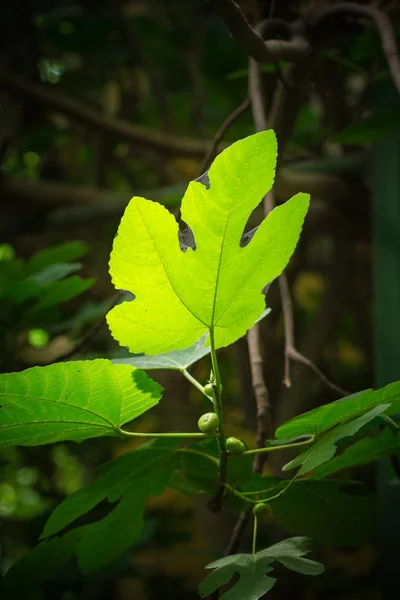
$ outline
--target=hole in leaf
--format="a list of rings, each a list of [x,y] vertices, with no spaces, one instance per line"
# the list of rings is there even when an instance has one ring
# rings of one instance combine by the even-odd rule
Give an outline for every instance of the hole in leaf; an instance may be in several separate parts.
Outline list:
[[[210,182],[208,174],[208,171],[207,171],[194,180],[200,183],[205,186],[207,190],[210,189]]]

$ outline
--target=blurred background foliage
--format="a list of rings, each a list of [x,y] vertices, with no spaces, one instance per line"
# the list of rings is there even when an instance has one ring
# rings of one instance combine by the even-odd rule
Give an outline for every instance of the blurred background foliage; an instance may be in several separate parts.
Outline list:
[[[1,5],[0,112],[0,370],[7,372],[67,359],[123,356],[106,329],[104,315],[116,299],[108,274],[108,256],[123,208],[132,195],[141,194],[165,204],[179,219],[179,204],[187,182],[199,175],[213,137],[226,117],[247,97],[248,56],[231,39],[209,3],[202,0],[15,0]],[[312,193],[312,206],[300,244],[287,272],[294,302],[297,346],[341,387],[353,391],[373,386],[371,194],[371,145],[400,130],[400,106],[396,97],[391,106],[377,113],[370,100],[376,85],[388,79],[388,70],[374,24],[356,19],[340,21],[337,47],[321,50],[306,89],[277,175],[276,193],[279,203],[301,190]],[[203,576],[203,566],[223,551],[236,518],[228,514],[214,515],[206,510],[206,499],[182,496],[171,490],[150,502],[145,531],[135,547],[116,564],[91,577],[82,578],[74,564],[69,564],[46,589],[46,597],[62,599],[197,598],[196,586]],[[96,465],[134,446],[96,439],[77,445],[70,443],[34,448],[14,448],[0,453],[1,569],[3,573],[34,544],[51,509],[66,496],[94,478]],[[379,598],[376,532],[369,533],[358,550],[324,548],[320,551],[329,572],[314,582],[296,578],[275,591],[276,597],[314,599]],[[284,335],[278,289],[274,283],[267,295],[272,314],[262,322],[264,370],[270,393],[275,426],[298,413],[337,398],[313,373],[298,365],[292,369],[292,388],[282,386]],[[254,445],[255,409],[246,342],[242,340],[220,355],[226,393],[228,433]],[[207,405],[177,372],[159,372],[154,375],[166,389],[162,405],[136,425],[143,431],[192,428]],[[231,125],[223,141],[228,143],[255,132],[250,109]],[[315,7],[312,1],[287,2],[274,2],[275,17],[290,19]],[[270,1],[242,0],[242,9],[253,24],[270,14]],[[285,62],[263,66],[265,94],[271,94],[284,76]],[[379,2],[383,7],[396,27],[400,14],[397,2]],[[205,383],[210,369],[207,357],[193,367],[197,378]],[[357,475],[375,493],[373,469],[363,469]],[[270,540],[272,524],[266,522],[259,543]],[[263,216],[257,209],[248,225],[253,228]]]

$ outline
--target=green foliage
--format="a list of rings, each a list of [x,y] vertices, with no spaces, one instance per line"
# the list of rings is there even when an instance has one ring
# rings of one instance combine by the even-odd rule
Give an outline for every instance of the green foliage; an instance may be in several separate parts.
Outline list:
[[[49,444],[63,440],[81,441],[92,436],[154,436],[158,438],[99,467],[97,479],[66,498],[52,513],[41,535],[42,543],[7,572],[3,588],[9,593],[37,595],[37,587],[74,556],[84,574],[100,570],[134,545],[143,530],[145,505],[149,496],[161,494],[168,485],[185,494],[212,493],[214,507],[219,497],[235,510],[252,509],[257,516],[270,511],[289,535],[303,535],[323,544],[355,546],[365,539],[374,527],[370,496],[339,481],[323,479],[342,468],[356,466],[400,451],[397,425],[387,416],[400,411],[400,382],[394,383],[380,390],[368,390],[317,408],[278,427],[275,440],[267,440],[265,447],[248,450],[243,442],[231,436],[225,440],[221,382],[216,349],[233,343],[266,313],[264,295],[266,286],[282,272],[294,251],[308,207],[308,195],[300,194],[273,210],[250,237],[242,238],[250,216],[273,183],[276,159],[276,139],[270,130],[239,141],[219,155],[206,175],[190,183],[182,202],[182,219],[191,230],[179,238],[176,219],[163,206],[135,196],[123,216],[113,248],[110,269],[115,287],[128,292],[132,298],[113,308],[107,318],[114,337],[136,354],[110,362],[103,359],[56,364],[0,375],[0,446]],[[4,248],[0,256],[0,283],[3,329],[7,331],[9,315],[15,312],[22,326],[30,328],[29,341],[40,346],[47,337],[42,325],[59,305],[87,289],[93,283],[75,275],[81,264],[75,262],[87,249],[78,242],[43,251],[25,263]],[[269,576],[274,560],[301,574],[316,575],[323,571],[322,565],[303,557],[311,548],[308,538],[292,538],[255,554],[257,520],[255,516],[253,554],[232,555],[207,565],[212,571],[199,586],[203,598],[231,581],[234,575],[240,577],[222,597],[226,600],[257,600],[272,588],[276,580]],[[161,388],[140,369],[178,369],[213,402],[214,411],[199,418],[200,433],[142,433],[124,431],[121,427],[160,402]],[[252,473],[253,454],[288,449],[301,448],[300,454],[284,466],[285,470],[298,468],[291,481]],[[192,364],[211,353],[212,381],[204,386],[186,371]],[[388,427],[379,436],[360,439],[335,458],[338,445],[353,440],[378,423]],[[309,120],[317,136],[322,134],[317,122],[304,113],[304,130]],[[199,438],[203,441],[178,447],[181,438]]]
[[[327,430],[342,423],[356,418],[371,410],[379,405],[391,403],[391,407],[388,412],[392,414],[399,412],[400,402],[400,382],[395,382],[381,389],[362,391],[332,403],[327,404],[292,419],[278,428],[275,434],[279,440],[285,440],[305,435],[318,435]]]
[[[361,121],[358,121],[349,125],[332,139],[336,142],[345,145],[369,144],[383,139],[400,131],[400,112],[398,106],[393,107],[376,114]]]
[[[231,146],[217,157],[204,180],[191,182],[182,201],[181,215],[194,234],[196,249],[189,247],[182,253],[178,239],[178,225],[173,216],[161,205],[136,197],[132,199],[122,219],[111,255],[110,270],[115,287],[135,294],[135,301],[118,305],[108,315],[108,322],[113,335],[121,345],[128,346],[132,352],[143,352],[151,355],[189,347],[209,330],[215,338],[215,347],[226,346],[242,336],[261,314],[264,308],[262,289],[282,272],[294,250],[308,206],[308,195],[300,194],[271,212],[259,227],[252,240],[244,247],[240,247],[240,241],[249,216],[273,183],[276,158],[276,143],[274,134],[269,130],[249,137]]]
[[[110,436],[121,436],[120,427],[158,403],[161,396],[161,389],[159,385],[147,377],[145,373],[127,365],[114,365],[107,360],[100,359],[92,361],[82,361],[54,364],[47,367],[35,367],[24,372],[0,375],[0,419],[1,431],[0,446],[4,447],[17,444],[31,446],[65,440],[80,441],[89,437]]]
[[[327,480],[297,479],[293,484],[288,486],[288,481],[271,477],[262,477],[255,473],[248,482],[240,488],[246,499],[269,504],[275,516],[283,529],[292,535],[305,535],[323,544],[337,545],[356,546],[370,534],[373,526],[373,519],[371,499],[370,495],[363,493],[356,495],[346,490],[345,483]],[[242,503],[239,508],[248,508],[248,503]]]
[[[4,253],[0,263],[0,333],[4,342],[1,353],[7,354],[9,338],[13,337],[20,331],[30,328],[40,328],[60,318],[60,306],[91,288],[95,279],[85,279],[75,274],[83,265],[75,261],[87,253],[87,246],[81,242],[70,242],[43,250],[34,255],[27,261],[15,257],[13,253]]]
[[[338,456],[332,459],[328,462],[315,469],[313,476],[321,478],[326,477],[343,469],[352,468],[368,464],[392,455],[396,456],[400,454],[400,438],[387,429],[375,437],[366,437],[357,441],[347,448]]]
[[[373,527],[373,517],[372,498],[368,495],[355,495],[342,490],[344,484],[333,481],[309,481],[305,480],[292,486],[278,499],[271,502],[271,507],[281,526],[289,533],[293,535],[307,535],[317,542],[334,546],[357,546],[369,536]]]
[[[300,466],[299,473],[301,475],[313,470],[325,462],[329,461],[336,453],[336,446],[338,442],[344,438],[349,437],[357,433],[361,428],[390,407],[390,404],[381,404],[361,416],[336,426],[332,429],[329,429],[318,435],[315,442],[304,452],[288,463],[283,468],[284,471]]]
[[[307,575],[319,575],[325,570],[322,564],[302,557],[311,551],[311,542],[306,538],[292,538],[276,544],[255,554],[238,554],[225,557],[207,565],[206,569],[216,569],[200,583],[199,591],[202,598],[209,596],[215,591],[229,582],[235,574],[239,575],[239,579],[230,590],[221,596],[222,600],[257,600],[273,588],[276,579],[265,575],[272,571],[271,563],[276,561],[280,562],[289,569]]]

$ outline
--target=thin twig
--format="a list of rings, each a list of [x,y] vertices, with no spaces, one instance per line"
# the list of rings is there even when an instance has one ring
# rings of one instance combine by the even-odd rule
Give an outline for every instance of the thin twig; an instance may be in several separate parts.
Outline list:
[[[243,114],[247,111],[250,106],[250,101],[247,97],[243,102],[228,115],[223,122],[221,126],[217,132],[213,140],[212,144],[210,148],[207,152],[204,158],[200,167],[200,171],[199,175],[202,175],[209,167],[211,163],[215,157],[218,151],[218,146],[223,138],[227,131],[236,120]]]
[[[374,21],[380,36],[383,50],[390,70],[393,81],[400,94],[400,57],[397,45],[396,38],[392,23],[387,15],[377,8],[353,2],[344,2],[325,7],[316,13],[311,20],[312,25],[317,26],[324,20],[333,15],[340,13],[352,13],[369,18]]]
[[[291,298],[287,280],[286,274],[282,273],[278,280],[283,314],[285,334],[285,354],[284,383],[287,387],[291,387],[290,372],[290,360],[296,361],[306,366],[316,374],[324,383],[328,387],[341,395],[347,395],[347,392],[329,380],[311,360],[304,356],[295,348],[293,311]],[[262,131],[268,127],[268,123],[262,94],[261,81],[261,70],[259,64],[250,58],[249,77],[249,94],[251,102],[254,120],[257,131]],[[264,199],[264,212],[266,216],[274,207],[275,203],[274,192],[271,190]],[[265,25],[265,21],[259,25],[261,33]]]
[[[239,517],[232,532],[231,537],[225,551],[225,557],[236,553],[238,549],[245,529],[252,513],[252,507],[242,512]]]
[[[299,352],[295,346],[293,308],[286,274],[284,272],[279,278],[279,288],[280,292],[283,316],[285,327],[285,362],[284,383],[287,387],[291,387],[290,366],[290,361],[292,360],[304,365],[317,375],[326,386],[337,393],[341,396],[345,396],[350,393],[329,380],[313,361],[312,361]]]
[[[260,63],[272,62],[277,60],[300,61],[312,51],[308,42],[303,36],[296,33],[289,41],[272,39],[264,41],[257,31],[252,27],[239,7],[233,0],[212,0],[215,9],[224,21],[232,37],[250,56]]]

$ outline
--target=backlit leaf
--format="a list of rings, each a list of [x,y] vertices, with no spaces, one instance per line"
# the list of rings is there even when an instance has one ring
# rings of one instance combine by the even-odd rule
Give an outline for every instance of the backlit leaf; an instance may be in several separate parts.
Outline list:
[[[143,372],[127,365],[114,365],[108,360],[99,359],[92,361],[79,361],[54,364],[46,367],[35,367],[19,373],[0,374],[0,447],[15,445],[32,446],[66,440],[80,441],[86,438],[104,436],[121,436],[119,428],[157,404],[161,396],[161,387],[153,381]]]
[[[117,305],[108,315],[108,322],[113,335],[121,345],[129,347],[131,352],[152,355],[188,348],[210,330],[214,334],[216,347],[226,346],[245,334],[265,308],[263,288],[282,272],[295,248],[310,199],[306,194],[300,194],[273,210],[258,228],[250,242],[242,247],[240,243],[249,216],[272,186],[276,160],[276,140],[272,131],[264,131],[235,143],[216,158],[207,175],[190,183],[183,200],[181,210],[182,218],[194,236],[195,249],[189,245],[184,251],[180,248],[177,221],[163,206],[136,196],[132,199],[126,210],[115,238],[110,263],[110,270],[115,287],[135,294],[135,300]]]

